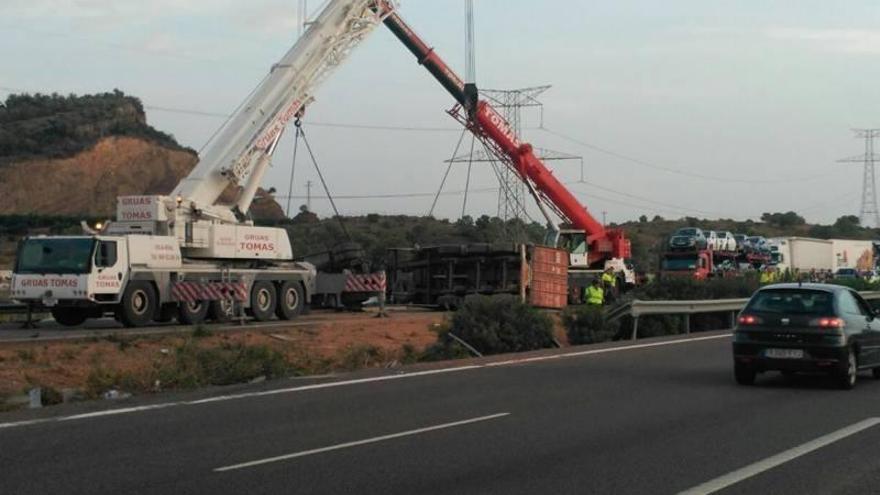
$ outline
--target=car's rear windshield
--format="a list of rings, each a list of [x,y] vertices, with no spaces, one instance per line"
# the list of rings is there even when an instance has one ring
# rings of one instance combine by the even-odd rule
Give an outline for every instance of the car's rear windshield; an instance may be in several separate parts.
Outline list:
[[[824,291],[805,289],[770,289],[760,291],[753,296],[745,310],[746,312],[792,314],[821,315],[833,315],[833,293]]]

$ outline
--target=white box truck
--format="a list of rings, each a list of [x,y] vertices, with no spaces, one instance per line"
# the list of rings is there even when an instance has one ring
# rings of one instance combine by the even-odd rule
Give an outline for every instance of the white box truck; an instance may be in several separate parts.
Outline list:
[[[798,237],[775,238],[774,240],[778,248],[778,261],[776,266],[782,271],[789,270],[809,271],[813,270],[820,271],[830,271],[834,269],[833,256],[833,242],[828,240]]]

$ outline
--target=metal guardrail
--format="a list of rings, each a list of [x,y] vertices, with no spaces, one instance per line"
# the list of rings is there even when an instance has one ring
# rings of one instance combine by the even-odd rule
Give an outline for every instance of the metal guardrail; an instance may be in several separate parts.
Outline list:
[[[623,307],[615,309],[605,317],[616,319],[627,314],[633,318],[633,329],[631,337],[633,341],[638,338],[638,326],[640,317],[650,315],[684,315],[682,326],[685,334],[690,334],[690,315],[706,313],[729,313],[729,328],[734,328],[736,320],[736,314],[744,308],[749,298],[741,299],[700,300],[678,301],[655,301],[633,300]],[[863,291],[859,293],[865,300],[880,300],[880,291]],[[628,308],[628,313],[621,309]]]

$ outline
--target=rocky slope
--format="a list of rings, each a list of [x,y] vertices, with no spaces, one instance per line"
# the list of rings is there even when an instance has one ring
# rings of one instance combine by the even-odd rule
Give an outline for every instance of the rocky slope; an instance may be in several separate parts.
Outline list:
[[[122,195],[169,194],[175,186],[196,165],[197,157],[193,151],[182,147],[170,136],[148,126],[140,103],[137,99],[115,92],[102,95],[77,97],[12,95],[0,107],[0,215],[23,214],[102,217],[114,217],[116,197]],[[255,218],[278,219],[284,216],[280,206],[261,190],[251,212]],[[230,188],[221,200],[232,203],[236,191]]]

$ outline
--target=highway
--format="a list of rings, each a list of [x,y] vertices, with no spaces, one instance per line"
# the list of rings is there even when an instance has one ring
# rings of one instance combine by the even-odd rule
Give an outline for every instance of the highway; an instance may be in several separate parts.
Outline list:
[[[376,370],[334,377],[283,380],[272,383],[110,402],[84,403],[0,415],[0,493],[167,493],[250,494],[267,493],[374,494],[679,493],[876,493],[880,474],[879,384],[866,372],[853,392],[838,391],[824,378],[786,380],[778,375],[763,376],[756,387],[737,387],[732,378],[729,335],[714,332],[689,340],[673,338],[575,348],[409,368],[402,371]]]

